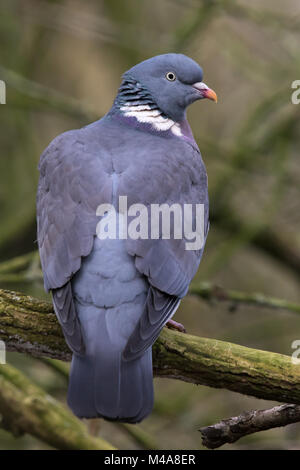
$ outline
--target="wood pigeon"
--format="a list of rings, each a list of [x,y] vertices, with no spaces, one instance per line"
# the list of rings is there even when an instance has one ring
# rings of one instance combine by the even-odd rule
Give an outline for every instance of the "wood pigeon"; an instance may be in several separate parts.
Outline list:
[[[65,132],[54,139],[42,154],[39,166],[40,175],[37,198],[38,243],[46,290],[51,291],[55,311],[67,342],[73,353],[68,392],[68,405],[79,418],[102,417],[106,419],[134,423],[139,422],[151,413],[153,403],[152,346],[166,323],[181,330],[183,326],[171,320],[199,266],[203,250],[186,250],[185,239],[159,237],[151,238],[134,237],[98,238],[97,233],[98,220],[105,220],[107,213],[100,219],[96,209],[102,204],[111,204],[122,217],[118,202],[120,196],[127,196],[128,206],[139,204],[149,207],[153,204],[204,204],[205,239],[208,231],[208,195],[206,170],[186,117],[186,108],[195,101],[204,98],[217,101],[216,93],[204,84],[202,69],[194,60],[182,54],[169,53],[153,57],[136,65],[126,72],[112,107],[103,118],[82,128]]]

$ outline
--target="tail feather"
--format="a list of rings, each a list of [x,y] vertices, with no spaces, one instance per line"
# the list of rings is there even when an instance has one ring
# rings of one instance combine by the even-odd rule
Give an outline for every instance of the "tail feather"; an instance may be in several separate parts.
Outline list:
[[[85,357],[74,355],[72,361],[68,394],[68,405],[79,418],[91,418],[102,417],[106,419],[134,423],[139,422],[151,413],[153,405],[152,351],[150,347],[143,356],[133,361],[123,361],[120,353],[114,353],[110,350],[111,356],[102,357]]]
[[[127,343],[143,312],[149,286],[142,275],[136,270],[133,257],[129,256],[124,246],[124,240],[100,240],[95,238],[93,249],[90,255],[83,260],[81,268],[72,280],[72,290],[74,297],[74,304],[80,325],[85,348],[84,353],[80,355],[75,352],[73,356],[69,383],[68,400],[69,406],[77,416],[88,418],[103,417],[107,419],[129,422],[139,422],[151,412],[153,405],[153,388],[152,355],[151,347],[137,358],[124,360],[124,351]]]
[[[152,351],[150,347],[140,358],[130,361],[126,361],[122,359],[125,342],[121,341],[116,327],[115,334],[108,330],[105,315],[99,315],[99,309],[94,309],[98,311],[98,315],[94,315],[88,319],[88,314],[83,324],[85,337],[86,351],[85,356],[74,354],[71,366],[68,395],[68,405],[79,418],[91,418],[102,417],[108,419],[134,423],[142,420],[151,412],[153,405],[153,383],[152,360]]]

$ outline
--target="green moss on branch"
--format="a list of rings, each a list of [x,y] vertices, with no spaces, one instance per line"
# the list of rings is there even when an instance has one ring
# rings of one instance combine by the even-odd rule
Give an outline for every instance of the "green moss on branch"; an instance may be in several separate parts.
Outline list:
[[[230,343],[213,339],[201,338],[164,329],[154,346],[153,353],[154,372],[157,376],[174,378],[197,384],[205,385],[217,388],[223,388],[244,394],[271,400],[300,404],[300,367],[293,364],[290,357],[280,354],[253,349]],[[37,300],[23,294],[10,291],[0,290],[0,337],[6,344],[8,349],[27,353],[37,356],[45,356],[69,361],[71,355],[64,339],[50,303]]]
[[[20,372],[9,364],[0,365],[0,413],[2,417],[2,426],[16,436],[28,433],[40,439],[44,442],[57,449],[66,450],[110,450],[115,448],[112,445],[100,438],[96,438],[89,435],[85,424],[76,418],[68,409],[30,381]]]

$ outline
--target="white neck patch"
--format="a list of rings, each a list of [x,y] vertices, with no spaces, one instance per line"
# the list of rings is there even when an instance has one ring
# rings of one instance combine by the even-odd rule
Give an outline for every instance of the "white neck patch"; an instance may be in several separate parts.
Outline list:
[[[173,134],[178,136],[182,136],[181,129],[179,123],[175,122],[168,118],[163,116],[162,112],[158,109],[151,109],[149,105],[133,105],[127,101],[120,109],[126,117],[133,117],[137,119],[141,123],[148,123],[152,125],[153,129],[160,131],[166,131],[170,130]]]

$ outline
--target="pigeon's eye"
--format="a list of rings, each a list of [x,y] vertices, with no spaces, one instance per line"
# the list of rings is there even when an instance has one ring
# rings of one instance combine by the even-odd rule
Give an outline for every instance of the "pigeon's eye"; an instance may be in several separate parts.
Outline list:
[[[174,72],[167,72],[165,76],[166,76],[166,79],[170,81],[174,81],[176,80],[176,76]]]

